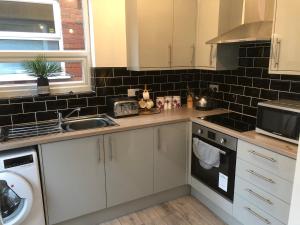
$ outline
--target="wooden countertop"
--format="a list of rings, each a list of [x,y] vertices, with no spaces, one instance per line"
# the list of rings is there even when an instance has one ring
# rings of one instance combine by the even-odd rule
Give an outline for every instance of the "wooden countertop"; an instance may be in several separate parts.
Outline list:
[[[54,142],[72,139],[111,133],[129,130],[149,127],[172,123],[179,122],[192,121],[209,127],[216,130],[238,138],[248,142],[268,149],[291,158],[296,159],[297,155],[297,145],[286,142],[266,136],[257,133],[253,131],[241,133],[200,119],[197,117],[205,117],[203,116],[218,114],[227,112],[227,110],[219,109],[208,111],[198,111],[185,108],[175,110],[165,111],[159,114],[149,115],[144,115],[119,119],[115,119],[115,122],[119,124],[119,126],[110,127],[93,129],[63,133],[59,133],[42,136],[28,138],[18,139],[0,143],[0,151],[28,146]]]

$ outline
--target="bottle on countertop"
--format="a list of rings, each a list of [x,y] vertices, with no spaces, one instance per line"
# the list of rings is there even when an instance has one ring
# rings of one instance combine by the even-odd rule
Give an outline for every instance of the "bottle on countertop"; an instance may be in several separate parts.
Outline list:
[[[193,107],[193,94],[188,86],[187,87],[188,92],[187,99],[187,107],[188,109],[192,109]]]

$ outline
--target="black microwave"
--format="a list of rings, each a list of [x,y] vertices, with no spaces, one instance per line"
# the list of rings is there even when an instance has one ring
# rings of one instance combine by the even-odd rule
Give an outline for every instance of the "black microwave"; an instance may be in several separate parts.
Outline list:
[[[284,100],[280,100],[278,101],[272,101],[262,102],[258,104],[258,110],[257,119],[256,132],[267,135],[286,141],[293,143],[298,144],[299,140],[300,126],[300,101]]]

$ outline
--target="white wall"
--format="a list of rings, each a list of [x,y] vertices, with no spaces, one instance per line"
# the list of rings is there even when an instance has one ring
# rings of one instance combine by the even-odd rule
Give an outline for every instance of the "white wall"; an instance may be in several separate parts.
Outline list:
[[[300,223],[300,215],[299,211],[300,207],[300,154],[298,154],[297,159],[296,169],[294,182],[292,199],[290,215],[289,221],[288,225],[299,225]],[[300,151],[300,146],[299,144],[298,151],[299,153]]]

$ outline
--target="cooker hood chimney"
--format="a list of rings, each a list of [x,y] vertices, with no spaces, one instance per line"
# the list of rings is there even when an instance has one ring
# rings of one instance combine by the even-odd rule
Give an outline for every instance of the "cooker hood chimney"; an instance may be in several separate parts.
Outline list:
[[[224,33],[217,37],[206,42],[208,44],[219,44],[234,43],[250,41],[258,41],[269,40],[271,39],[273,19],[274,7],[274,0],[239,0],[244,2],[240,5],[242,5],[242,12],[241,25],[238,26],[229,31]],[[232,8],[236,10],[233,6]]]

